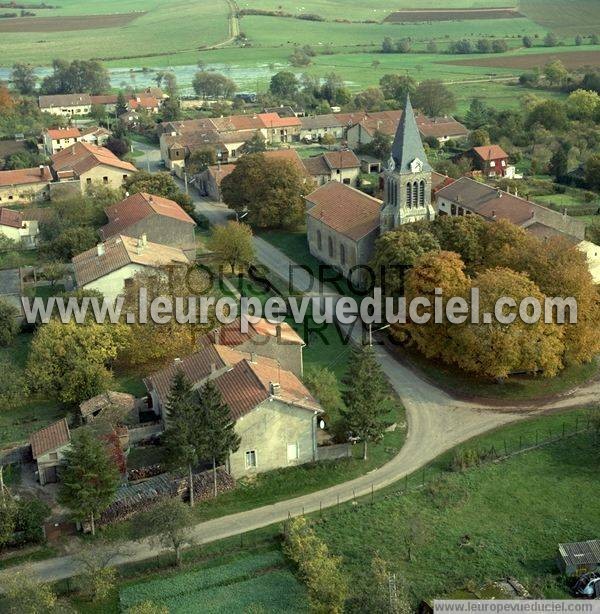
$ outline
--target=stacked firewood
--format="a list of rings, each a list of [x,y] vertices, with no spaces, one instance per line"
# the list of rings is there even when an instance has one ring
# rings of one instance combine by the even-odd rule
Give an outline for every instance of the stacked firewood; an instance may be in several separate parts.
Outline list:
[[[133,469],[128,469],[128,478],[129,482],[133,482],[154,477],[163,473],[166,471],[160,464],[151,465],[139,468]]]
[[[137,513],[148,508],[162,499],[170,497],[176,497],[189,501],[189,485],[188,478],[183,474],[164,473],[135,484],[125,484],[118,490],[114,501],[102,515],[99,524],[107,524],[124,520]],[[206,501],[214,496],[213,474],[211,470],[200,473],[193,475],[195,502]],[[220,466],[217,470],[217,493],[220,494],[235,488],[235,480]]]

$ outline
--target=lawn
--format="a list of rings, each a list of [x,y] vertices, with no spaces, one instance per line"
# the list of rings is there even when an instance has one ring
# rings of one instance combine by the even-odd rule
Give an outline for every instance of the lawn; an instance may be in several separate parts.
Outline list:
[[[567,586],[557,572],[555,558],[558,543],[591,539],[597,536],[600,456],[589,432],[519,455],[500,463],[489,463],[462,473],[445,472],[444,482],[404,495],[390,491],[373,505],[345,506],[340,514],[329,513],[317,526],[317,531],[336,554],[343,556],[344,566],[354,595],[369,588],[370,580],[367,574],[372,556],[377,551],[389,564],[390,570],[405,582],[413,601],[441,596],[471,585],[477,586],[509,576],[515,577],[534,593],[550,598],[568,598]],[[489,442],[494,440],[499,450],[503,439],[516,440],[525,426],[530,429],[535,426],[542,431],[553,425],[555,435],[562,420],[572,421],[573,415],[541,417],[532,422],[509,427],[484,438]],[[421,536],[413,546],[413,561],[407,561],[405,535],[416,522],[421,524]]]

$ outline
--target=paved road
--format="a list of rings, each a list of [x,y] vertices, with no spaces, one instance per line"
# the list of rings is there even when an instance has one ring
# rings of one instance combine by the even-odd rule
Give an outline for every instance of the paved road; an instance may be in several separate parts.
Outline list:
[[[212,542],[284,521],[290,516],[317,511],[381,489],[420,469],[441,454],[473,437],[523,418],[531,412],[542,412],[558,408],[581,407],[600,398],[600,386],[598,382],[583,387],[550,403],[533,404],[529,407],[505,408],[500,411],[474,403],[459,401],[419,377],[416,373],[399,363],[380,347],[375,347],[378,360],[406,408],[408,431],[405,443],[399,454],[382,467],[348,482],[316,492],[252,510],[200,523],[191,528],[188,533],[190,542],[199,544]],[[48,581],[76,575],[81,566],[75,556],[64,556],[28,565],[28,572]],[[258,260],[287,281],[289,266],[293,263],[281,252],[257,236],[255,243]],[[114,559],[114,564],[136,561],[155,556],[164,550],[150,539],[139,542],[127,542],[120,550],[121,554]],[[230,212],[220,205],[197,199],[195,208],[218,224],[230,216]],[[300,272],[296,278],[298,287],[303,288],[310,281],[307,273]],[[0,587],[3,577],[15,572],[13,568],[0,573]]]

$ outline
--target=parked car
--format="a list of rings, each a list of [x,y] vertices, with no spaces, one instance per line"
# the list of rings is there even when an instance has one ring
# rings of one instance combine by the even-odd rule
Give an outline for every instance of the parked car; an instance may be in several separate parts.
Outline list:
[[[575,595],[587,598],[596,599],[600,599],[600,572],[590,572],[584,574],[578,578],[577,582],[575,583],[574,590]]]

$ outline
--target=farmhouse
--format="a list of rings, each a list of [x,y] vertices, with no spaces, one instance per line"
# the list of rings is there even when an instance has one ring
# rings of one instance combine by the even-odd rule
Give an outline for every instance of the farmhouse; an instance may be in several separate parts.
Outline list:
[[[44,131],[42,138],[45,152],[50,156],[74,144],[80,140],[81,133],[78,127],[70,127],[68,128],[48,129]]]
[[[142,193],[137,193],[127,197],[122,201],[107,208],[106,213],[109,222],[100,229],[100,235],[103,240],[107,240],[115,236],[122,235],[137,237],[145,235],[150,242],[181,249],[190,259],[194,260],[196,251],[195,230],[196,223],[178,204],[171,200],[158,196]]]
[[[114,188],[120,188],[126,178],[137,170],[133,164],[121,160],[110,151],[105,148],[82,142],[78,142],[73,145],[57,153],[52,156],[52,169],[56,181],[63,182],[78,183],[81,192],[96,182]]]
[[[388,136],[394,136],[402,116],[402,111],[385,111],[366,114],[361,120],[351,126],[347,131],[348,146],[354,149],[369,144],[373,139],[375,133],[379,132]],[[416,121],[420,135],[424,139],[433,138],[442,143],[452,139],[466,138],[469,133],[467,128],[451,117],[433,118],[422,115],[416,115]]]
[[[37,237],[39,233],[38,223],[34,220],[24,220],[21,212],[12,210],[5,207],[0,207],[0,235],[8,238],[25,249],[34,248],[37,243]]]
[[[474,169],[480,171],[487,177],[503,177],[507,175],[507,171],[509,167],[508,155],[499,145],[486,145],[484,146],[474,147],[463,155],[471,160]]]
[[[162,104],[162,100],[159,100],[153,96],[145,95],[139,95],[130,99],[127,104],[129,111],[138,111],[143,110],[149,113],[154,114],[158,113]]]
[[[48,166],[41,166],[37,167],[6,171],[0,171],[0,207],[7,204],[26,203],[34,201],[46,200],[50,197],[49,184],[52,179],[52,174]]]
[[[37,465],[37,474],[40,484],[43,485],[50,483],[54,483],[58,481],[58,470],[63,460],[65,451],[70,447],[70,442],[71,438],[69,428],[66,419],[62,419],[32,434],[29,439],[32,456]]]
[[[308,158],[303,161],[306,171],[319,186],[330,181],[337,181],[347,185],[356,186],[357,181],[361,170],[361,163],[358,157],[351,150],[340,150],[327,152],[319,156]]]
[[[305,342],[288,323],[274,324],[263,318],[255,322],[246,317],[215,329],[199,340],[199,345],[204,346],[212,343],[231,347],[244,352],[253,353],[275,360],[285,369],[290,371],[299,377],[303,377],[303,358],[302,354]]]
[[[138,238],[119,235],[111,238],[93,248],[76,256],[72,260],[77,287],[81,289],[99,291],[106,299],[113,300],[122,293],[137,273],[145,271],[156,271],[162,267],[179,264],[184,265],[189,264],[189,260],[180,249],[154,243],[150,243],[144,235]]]
[[[87,115],[91,112],[92,101],[89,94],[82,93],[78,94],[69,94],[47,95],[40,96],[38,101],[40,110],[49,114],[67,117]]]
[[[547,238],[554,235],[558,232],[572,237],[581,242],[585,237],[585,224],[580,221],[499,189],[479,182],[467,177],[463,177],[439,190],[436,197],[436,207],[439,215],[449,215],[456,216],[476,214],[490,221],[505,219],[532,232],[541,238]]]
[[[147,378],[145,382],[154,408],[158,405],[164,421],[168,424],[166,402],[172,380],[177,370],[181,369],[197,391],[208,379],[212,380],[220,391],[236,423],[236,430],[241,439],[240,449],[228,458],[229,471],[235,478],[283,467],[296,465],[317,460],[316,418],[323,410],[295,374],[282,368],[278,361],[218,344],[213,344],[204,347],[198,352]]]

